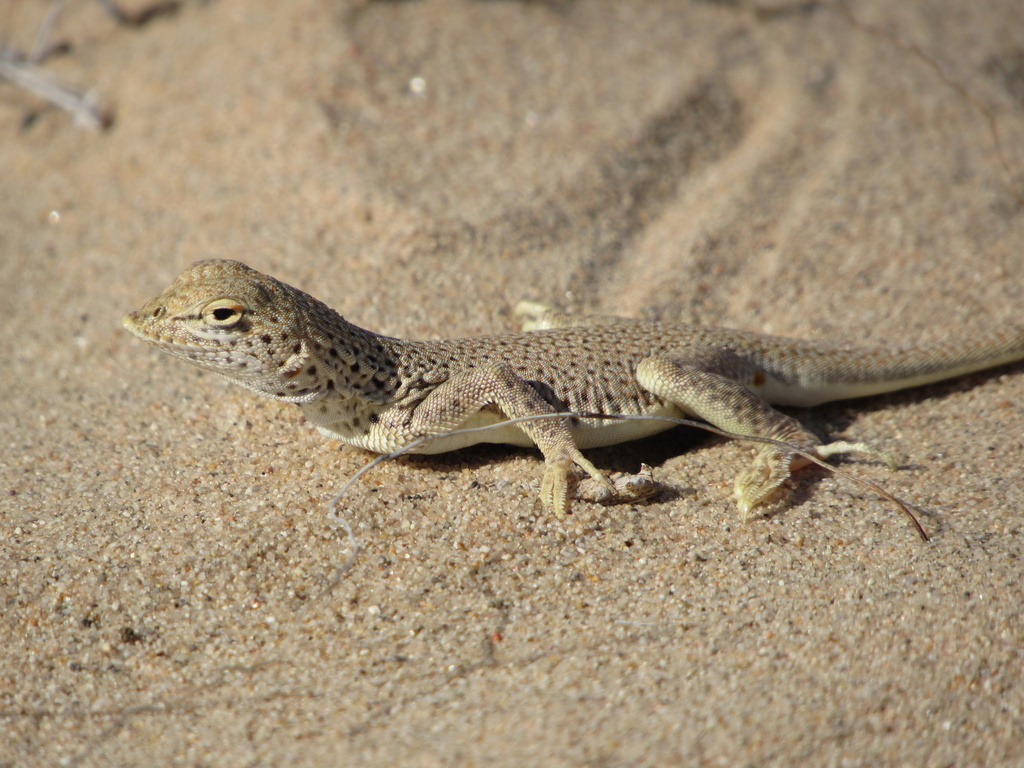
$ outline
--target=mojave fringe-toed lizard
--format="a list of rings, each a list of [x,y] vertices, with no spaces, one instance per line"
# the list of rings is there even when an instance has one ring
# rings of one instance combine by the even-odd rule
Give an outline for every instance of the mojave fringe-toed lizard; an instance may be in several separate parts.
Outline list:
[[[357,327],[317,299],[235,260],[204,260],[191,265],[163,293],[123,319],[126,329],[165,352],[271,397],[299,405],[308,420],[325,435],[378,453],[391,453],[421,439],[436,436],[411,448],[414,453],[440,453],[482,442],[538,447],[546,460],[540,494],[543,505],[560,516],[569,510],[573,465],[580,467],[619,502],[651,495],[650,486],[614,486],[579,450],[629,441],[674,427],[661,417],[693,416],[736,435],[784,441],[764,445],[734,485],[741,517],[752,518],[792,472],[809,462],[792,447],[821,458],[848,451],[885,455],[861,443],[823,443],[795,419],[772,408],[770,404],[803,407],[913,387],[1024,359],[1024,326],[1008,326],[937,344],[903,348],[850,348],[704,326],[568,315],[525,301],[515,311],[525,319],[523,332],[455,339],[416,341],[385,337]],[[641,417],[618,421],[581,417],[549,418],[561,412]],[[493,425],[491,429],[453,434],[449,431]],[[507,424],[507,420],[544,415],[550,417]]]

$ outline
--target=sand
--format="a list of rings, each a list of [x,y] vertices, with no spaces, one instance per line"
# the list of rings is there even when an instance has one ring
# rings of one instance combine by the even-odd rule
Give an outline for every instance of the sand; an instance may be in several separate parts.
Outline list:
[[[525,297],[579,310],[712,323],[789,336],[904,346],[1021,320],[1024,264],[1024,29],[1018,1],[849,2],[852,18],[813,3],[646,2],[240,2],[191,2],[136,29],[118,26],[93,2],[69,3],[53,35],[72,47],[44,64],[68,83],[95,89],[115,117],[108,131],[90,133],[11,84],[0,84],[0,387],[0,765],[793,766],[1024,765],[1023,621],[1024,369],[1019,364],[923,389],[797,413],[820,434],[876,443],[901,457],[899,471],[856,457],[841,464],[916,505],[934,541],[924,545],[893,506],[848,480],[809,470],[794,481],[790,502],[766,520],[740,524],[729,494],[751,448],[685,431],[591,454],[609,472],[651,464],[667,490],[649,506],[579,506],[563,523],[538,508],[538,454],[496,446],[384,464],[353,488],[341,504],[361,548],[352,566],[330,587],[350,544],[326,516],[325,503],[370,457],[319,437],[297,412],[158,354],[123,331],[119,322],[197,258],[236,258],[318,295],[361,326],[410,338],[468,335],[511,328],[511,305]],[[6,40],[27,50],[48,4],[22,1],[5,10]]]

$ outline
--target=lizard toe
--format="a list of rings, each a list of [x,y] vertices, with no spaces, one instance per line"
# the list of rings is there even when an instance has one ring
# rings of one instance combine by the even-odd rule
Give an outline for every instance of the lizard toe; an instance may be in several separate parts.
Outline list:
[[[900,466],[891,453],[873,447],[865,443],[858,442],[837,441],[829,444],[818,446],[814,451],[819,457],[823,458],[842,453],[858,453],[877,458],[884,462],[890,469],[895,470]]]
[[[613,476],[610,482],[604,477],[599,478],[589,477],[582,480],[577,486],[576,497],[585,501],[607,505],[641,502],[650,499],[661,491],[661,486],[654,480],[651,468],[643,464],[638,474],[623,473]]]
[[[770,446],[758,454],[751,466],[735,479],[734,490],[741,519],[745,521],[758,517],[761,512],[759,508],[778,492],[781,485],[789,478],[792,454]]]
[[[571,483],[569,472],[572,461],[547,461],[541,484],[540,497],[543,506],[560,518],[565,516],[569,512]]]

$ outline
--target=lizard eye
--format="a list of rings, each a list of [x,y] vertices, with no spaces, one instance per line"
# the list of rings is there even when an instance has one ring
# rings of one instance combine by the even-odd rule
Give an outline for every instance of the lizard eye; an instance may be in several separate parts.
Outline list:
[[[245,310],[244,306],[234,299],[218,299],[207,304],[202,311],[202,318],[207,325],[224,330],[228,330],[234,327],[242,320]]]

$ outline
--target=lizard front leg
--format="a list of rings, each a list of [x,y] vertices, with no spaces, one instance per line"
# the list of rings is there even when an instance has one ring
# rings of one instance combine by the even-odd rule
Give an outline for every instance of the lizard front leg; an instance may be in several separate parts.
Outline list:
[[[460,371],[439,385],[404,418],[399,421],[393,413],[388,420],[396,433],[392,440],[398,443],[407,443],[424,436],[439,435],[458,428],[483,409],[493,406],[509,419],[558,413],[554,406],[542,398],[536,389],[520,377],[506,364],[492,363]],[[546,460],[540,495],[542,504],[558,516],[564,515],[569,509],[571,484],[569,471],[575,463],[609,493],[616,494],[615,489],[606,477],[581,454],[574,441],[568,419],[546,418],[521,423],[506,428],[521,431],[539,448]]]
[[[884,454],[863,444],[840,442],[822,445],[818,437],[803,427],[797,420],[774,409],[750,389],[765,381],[766,373],[752,362],[727,350],[705,347],[690,347],[666,355],[648,358],[637,367],[636,378],[645,389],[722,429],[739,434],[781,440],[821,457],[843,452],[854,451],[880,456]],[[745,520],[757,516],[756,507],[767,501],[793,471],[807,465],[809,461],[790,450],[767,444],[760,450],[751,466],[737,477],[734,488],[741,517]]]

